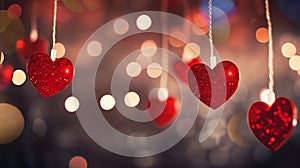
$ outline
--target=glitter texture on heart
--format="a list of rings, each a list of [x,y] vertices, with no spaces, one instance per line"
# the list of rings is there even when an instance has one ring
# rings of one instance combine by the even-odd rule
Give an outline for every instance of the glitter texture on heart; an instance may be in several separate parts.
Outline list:
[[[73,65],[69,59],[63,58],[56,59],[55,61],[52,61],[49,55],[42,53],[36,53],[28,60],[27,67],[27,73],[31,82],[41,95],[46,98],[47,97],[51,96],[59,92],[68,86],[71,81],[72,81],[74,69]]]
[[[207,65],[202,63],[193,65],[188,73],[188,83],[191,90],[196,97],[205,104],[213,109],[216,109],[225,103],[235,92],[238,86],[239,80],[239,71],[236,65],[229,61],[223,61],[218,64],[212,69]]]
[[[257,102],[252,105],[249,110],[248,115],[248,122],[249,126],[253,133],[258,139],[260,142],[273,151],[278,150],[287,140],[290,136],[293,130],[297,124],[297,111],[296,107],[292,101],[284,97],[280,97],[274,102],[272,106],[270,106],[263,102]]]

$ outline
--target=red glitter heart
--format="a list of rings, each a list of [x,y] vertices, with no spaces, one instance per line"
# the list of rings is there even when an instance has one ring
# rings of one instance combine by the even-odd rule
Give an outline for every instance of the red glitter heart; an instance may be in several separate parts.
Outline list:
[[[275,101],[271,107],[263,102],[257,102],[252,105],[249,110],[248,115],[248,123],[253,133],[259,140],[263,144],[273,151],[278,150],[287,140],[290,136],[297,123],[297,111],[296,107],[292,101],[284,97],[280,97]]]
[[[11,82],[13,74],[13,67],[10,65],[9,64],[5,65],[0,64],[0,90],[4,89],[7,85]]]
[[[152,121],[156,124],[155,125],[161,128],[163,128],[167,126],[171,123],[173,122],[177,115],[178,114],[179,104],[178,100],[172,97],[168,97],[167,100],[163,101],[161,101],[158,99],[152,99],[151,102],[152,103],[148,102],[148,108],[151,104],[151,106],[149,110],[151,116],[156,116],[157,113],[160,113],[160,115]]]
[[[201,63],[200,64],[196,64],[192,66],[188,73],[188,83],[191,90],[196,97],[205,104],[211,108],[216,109],[226,102],[234,93],[238,87],[239,79],[239,71],[236,65],[229,61],[223,61],[218,64],[212,69],[206,65]],[[212,98],[212,91],[214,91],[214,95]]]
[[[70,60],[69,60],[65,58],[60,58],[53,61],[51,59],[47,54],[41,53],[36,53],[28,60],[27,67],[27,71],[30,80],[34,86],[39,92],[45,98],[53,95],[59,92],[68,86],[71,81],[73,77],[73,72],[74,70],[73,65]]]
[[[34,42],[32,41],[28,38],[23,38],[25,39],[21,39],[16,42],[16,51],[17,53],[25,63],[33,54],[38,53],[45,53],[48,49],[48,41],[43,38],[39,38],[35,41]]]

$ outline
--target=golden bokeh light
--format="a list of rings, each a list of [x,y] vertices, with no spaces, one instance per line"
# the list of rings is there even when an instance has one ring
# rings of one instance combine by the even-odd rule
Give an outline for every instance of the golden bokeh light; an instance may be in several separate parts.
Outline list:
[[[201,50],[199,45],[195,43],[191,42],[193,43],[190,43],[186,44],[186,46],[184,48],[182,59],[185,62],[190,62],[195,58],[197,58],[200,54]]]
[[[20,110],[14,106],[11,105],[6,103],[0,103],[0,144],[5,144],[9,143],[13,141],[20,136],[23,131],[24,127],[24,119],[22,114]]]
[[[162,73],[162,68],[159,64],[155,63],[150,64],[147,68],[147,75],[152,78],[156,78],[160,76]]]
[[[125,95],[124,99],[124,103],[129,107],[134,107],[138,105],[140,101],[140,96],[135,92],[129,92]]]
[[[281,48],[281,53],[282,51],[283,56],[289,58],[295,55],[296,53],[296,47],[293,43],[287,42],[288,43],[284,43]]]
[[[243,113],[239,112],[240,113],[235,114],[229,121],[227,125],[227,133],[232,142],[233,142],[238,145],[244,147],[248,147],[252,145],[252,141],[249,139],[249,135],[247,135],[245,130],[244,129],[243,124],[245,124],[246,117],[243,116]]]
[[[1,50],[0,57],[0,64],[2,64],[4,62],[5,58],[5,56],[3,52]]]
[[[294,56],[292,56],[289,60],[289,65],[291,69],[296,71],[299,70],[300,70],[300,56],[296,55]]]
[[[141,51],[144,56],[150,57],[155,55],[157,51],[157,44],[152,40],[147,40],[143,42],[140,48]]]
[[[66,50],[64,45],[62,43],[58,42],[56,43],[55,44],[55,49],[57,50],[56,57],[58,58],[62,58],[65,54]]]
[[[1,34],[4,30],[5,32],[5,30],[9,24],[10,20],[8,16],[7,11],[3,10],[1,10],[0,13],[0,21],[1,19],[0,26],[0,32]]]

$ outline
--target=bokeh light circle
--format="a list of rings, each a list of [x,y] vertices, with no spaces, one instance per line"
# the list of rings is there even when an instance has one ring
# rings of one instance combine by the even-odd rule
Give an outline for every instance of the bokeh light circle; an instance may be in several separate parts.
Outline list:
[[[12,80],[13,84],[19,86],[23,84],[26,80],[26,75],[24,71],[20,69],[18,69],[13,72],[13,76]]]
[[[124,19],[120,18],[122,19],[119,19],[115,21],[113,26],[114,32],[120,35],[124,34],[129,30],[129,26],[128,22]]]
[[[87,168],[88,166],[86,159],[81,156],[75,156],[71,158],[69,162],[69,168]]]
[[[283,44],[281,48],[281,53],[282,51],[283,56],[289,58],[295,55],[297,51],[296,52],[296,47],[293,43],[287,42]]]
[[[145,30],[149,29],[152,24],[152,22],[151,18],[147,15],[141,15],[137,18],[136,22],[137,28],[141,30]]]
[[[65,109],[69,112],[73,112],[77,111],[80,105],[79,101],[76,97],[72,96],[68,97],[65,101],[64,106],[65,104]]]
[[[22,114],[20,110],[14,106],[6,103],[0,103],[0,144],[5,144],[9,143],[13,141],[20,136],[23,131],[24,127],[24,122],[25,122]]]
[[[100,105],[102,109],[106,110],[110,110],[114,107],[116,102],[115,101],[114,97],[110,95],[104,95],[100,100]]]

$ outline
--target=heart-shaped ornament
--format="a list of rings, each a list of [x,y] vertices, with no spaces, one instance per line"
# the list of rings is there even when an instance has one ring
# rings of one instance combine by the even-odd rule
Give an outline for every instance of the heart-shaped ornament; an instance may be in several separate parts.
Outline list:
[[[57,59],[54,61],[51,60],[50,56],[44,53],[35,53],[28,61],[26,69],[27,69],[27,73],[31,82],[41,95],[46,98],[47,97],[51,96],[59,92],[68,86],[71,81],[72,81],[74,69],[73,65],[70,60],[69,60],[65,58],[61,58]]]
[[[0,64],[0,90],[4,89],[11,81],[12,80],[13,72],[14,71],[12,66],[8,64],[4,65]]]
[[[239,71],[236,65],[229,61],[223,61],[219,63],[212,69],[207,65],[202,63],[193,65],[188,73],[188,84],[191,90],[196,97],[205,104],[213,109],[216,109],[226,102],[235,92],[238,86],[239,80]]]
[[[17,53],[25,63],[33,54],[38,53],[43,53],[47,51],[48,49],[48,41],[43,38],[38,38],[34,41],[30,40],[30,38],[26,38],[18,40],[17,39],[16,46],[16,51]]]
[[[290,136],[293,130],[297,124],[297,111],[296,107],[292,101],[283,97],[279,97],[281,98],[276,99],[274,103],[270,106],[263,102],[257,102],[253,104],[250,108],[248,112],[248,123],[250,128],[253,133],[258,139],[260,142],[273,151],[278,150],[287,140]]]

